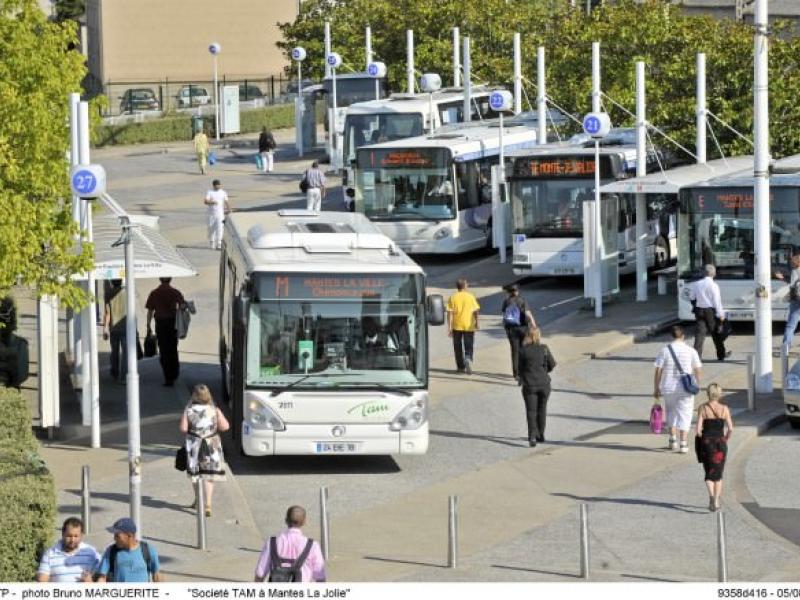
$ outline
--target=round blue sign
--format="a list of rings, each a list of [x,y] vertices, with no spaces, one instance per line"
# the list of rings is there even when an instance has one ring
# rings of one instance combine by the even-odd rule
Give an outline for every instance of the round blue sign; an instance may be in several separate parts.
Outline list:
[[[85,195],[92,194],[95,190],[97,186],[97,180],[94,174],[88,170],[83,169],[75,172],[72,177],[72,188],[80,195]]]
[[[368,74],[373,77],[376,77],[378,74],[378,65],[374,63],[370,63],[368,66]]]
[[[583,122],[583,128],[586,133],[590,135],[595,134],[599,132],[602,126],[601,121],[595,116],[590,114],[586,116]]]
[[[490,96],[489,102],[490,106],[493,110],[498,111],[502,109],[504,104],[504,99],[503,95],[497,92],[493,92]]]

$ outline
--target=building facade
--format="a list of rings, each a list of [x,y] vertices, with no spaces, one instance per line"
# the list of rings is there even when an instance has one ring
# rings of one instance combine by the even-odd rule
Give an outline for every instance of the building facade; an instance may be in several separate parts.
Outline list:
[[[275,45],[282,37],[276,23],[294,21],[298,13],[298,0],[124,0],[86,0],[86,22],[88,33],[88,63],[90,74],[89,86],[98,91],[109,82],[194,81],[209,81],[213,68],[208,46],[214,41],[223,48],[218,57],[219,76],[231,79],[263,78],[280,74],[286,64],[285,58]]]

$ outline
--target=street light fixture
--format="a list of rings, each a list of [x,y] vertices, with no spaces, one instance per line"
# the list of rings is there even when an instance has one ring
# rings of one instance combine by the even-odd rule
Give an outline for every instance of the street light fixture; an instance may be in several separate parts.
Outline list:
[[[329,121],[330,126],[329,135],[330,144],[329,153],[331,165],[335,168],[338,168],[338,119],[337,98],[336,69],[342,65],[342,58],[338,53],[332,52],[326,56],[326,63],[330,69],[332,82],[332,100],[333,108],[331,117]]]
[[[215,139],[220,140],[219,106],[218,74],[218,63],[217,58],[221,50],[221,44],[214,42],[209,45],[208,50],[213,58],[214,99],[215,109]]]
[[[435,73],[426,73],[422,75],[420,82],[420,86],[423,92],[427,92],[429,96],[429,131],[432,135],[435,131],[433,103],[432,97],[434,92],[438,91],[441,87],[441,77]]]

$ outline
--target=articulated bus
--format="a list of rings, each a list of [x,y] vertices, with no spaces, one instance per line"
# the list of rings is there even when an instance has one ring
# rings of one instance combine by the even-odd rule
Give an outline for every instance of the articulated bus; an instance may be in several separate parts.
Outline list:
[[[396,93],[385,99],[360,102],[349,106],[344,120],[343,159],[344,170],[342,186],[352,194],[353,187],[353,170],[355,166],[357,150],[362,146],[424,135],[431,131],[431,106],[433,110],[433,129],[446,125],[464,122],[463,106],[464,98],[463,88],[445,88],[431,94]],[[474,122],[499,116],[489,106],[490,90],[484,86],[473,86],[471,94],[472,111],[471,118]]]
[[[579,141],[545,145],[533,150],[508,153],[511,164],[510,182],[513,223],[513,270],[515,274],[525,276],[583,276],[583,200],[593,200],[595,191],[595,148],[585,146],[583,139],[579,137]],[[600,167],[601,185],[634,176],[636,170],[636,147],[631,144],[628,130],[612,130],[612,134],[600,148]],[[648,172],[659,168],[655,150],[649,150],[647,154]],[[620,222],[625,223],[626,229],[632,224],[632,217],[620,214]],[[635,270],[635,259],[631,265],[626,264],[624,270]],[[669,245],[665,242],[660,242],[661,246]]]
[[[499,124],[495,122],[491,124],[464,124],[441,129],[430,135],[362,147],[358,150],[355,174],[355,210],[366,215],[388,237],[408,253],[459,253],[483,247],[492,247],[492,212],[491,167],[499,163]],[[504,126],[504,147],[506,151],[536,147],[537,130],[524,123]]]
[[[235,213],[226,219],[220,273],[220,356],[224,392],[231,406],[234,435],[244,454],[254,456],[297,454],[423,454],[428,448],[428,324],[442,324],[445,314],[441,296],[426,297],[424,271],[361,214],[283,210],[267,212]]]
[[[749,169],[730,175],[714,178],[696,185],[684,187],[679,194],[680,200],[678,226],[678,294],[679,318],[687,320],[694,318],[689,297],[691,283],[702,277],[704,264],[715,264],[723,305],[731,321],[751,321],[755,319],[754,252],[754,222],[753,213],[755,180],[751,161]],[[774,162],[770,179],[770,236],[772,281],[771,290],[773,321],[786,320],[788,305],[789,259],[793,251],[800,250],[800,155]]]

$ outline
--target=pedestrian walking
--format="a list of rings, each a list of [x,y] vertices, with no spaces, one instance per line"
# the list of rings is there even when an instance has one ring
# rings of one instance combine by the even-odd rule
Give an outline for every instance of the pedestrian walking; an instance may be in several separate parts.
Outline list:
[[[471,374],[474,354],[474,332],[479,329],[479,314],[480,306],[474,295],[467,291],[468,284],[466,278],[459,278],[456,283],[457,291],[449,298],[446,306],[449,336],[452,337],[456,364],[458,371]]]
[[[36,574],[36,582],[70,583],[79,582],[92,582],[92,577],[100,562],[100,555],[94,547],[83,542],[84,524],[80,519],[71,516],[63,522],[61,530],[61,539],[54,545],[43,553]]]
[[[127,303],[121,279],[113,279],[111,283],[111,287],[105,299],[103,321],[103,339],[110,341],[110,374],[112,378],[123,383],[125,382],[127,373],[127,354],[126,331]]]
[[[520,293],[518,284],[514,283],[503,288],[507,295],[502,304],[501,311],[504,328],[510,345],[513,378],[519,383],[519,372],[518,365],[520,348],[528,328],[536,327],[536,323],[527,303]]]
[[[306,192],[307,210],[319,212],[321,208],[322,199],[326,196],[326,180],[324,175],[319,168],[319,162],[314,160],[309,170],[305,171],[303,178],[306,184]]]
[[[519,374],[526,411],[529,447],[536,447],[537,443],[545,442],[545,431],[547,411],[547,404],[551,390],[551,381],[549,373],[555,368],[556,362],[548,347],[541,342],[541,331],[538,327],[532,326],[527,328],[519,353]]]
[[[671,342],[661,349],[655,360],[654,389],[654,396],[656,403],[660,403],[660,397],[664,399],[667,426],[669,427],[669,435],[668,448],[682,453],[688,453],[688,442],[687,437],[694,409],[694,396],[685,389],[682,380],[682,375],[693,375],[699,384],[702,364],[696,350],[685,344],[683,328],[677,325],[671,328]]]
[[[146,542],[138,540],[136,536],[137,528],[133,520],[129,518],[120,518],[108,530],[114,534],[114,543],[107,548],[104,553],[97,571],[97,581],[102,584],[108,581],[130,583],[163,582],[164,580],[160,572],[159,558],[155,546]]]
[[[204,131],[202,129],[196,133],[193,139],[194,146],[199,168],[201,174],[205,175],[208,167],[209,141]]]
[[[720,509],[721,504],[722,480],[725,463],[728,450],[727,443],[734,429],[732,417],[729,408],[723,401],[723,391],[720,385],[713,383],[707,387],[707,402],[699,407],[696,429],[696,434],[699,438],[699,458],[704,466],[705,480],[709,496],[709,511],[713,512]]]
[[[261,157],[261,169],[263,173],[273,172],[274,158],[273,154],[276,144],[273,134],[264,126],[259,136],[258,145],[259,153]]]
[[[695,313],[697,326],[695,336],[694,347],[699,357],[702,357],[702,351],[706,336],[710,333],[715,346],[718,361],[723,361],[732,354],[725,349],[721,328],[725,318],[719,286],[714,280],[716,269],[713,264],[706,264],[704,268],[705,277],[690,286],[690,298],[695,304]]]
[[[178,337],[175,323],[177,311],[186,304],[185,300],[181,292],[171,286],[171,278],[160,278],[161,284],[149,293],[145,306],[148,310],[147,317],[147,334],[152,335],[151,323],[155,318],[155,332],[158,344],[160,362],[164,377],[164,386],[172,386],[179,375],[180,369],[178,350]]]
[[[783,339],[783,345],[788,353],[792,343],[795,332],[800,321],[800,252],[792,255],[790,261],[791,271],[789,284],[789,295],[788,293],[789,306]],[[783,275],[779,273],[777,277],[783,280]]]
[[[285,521],[287,528],[275,536],[270,537],[263,546],[256,567],[254,581],[261,582],[265,580],[275,582],[326,582],[325,562],[319,544],[315,541],[303,535],[302,529],[306,521],[306,510],[300,506],[291,506],[287,511]]]
[[[230,212],[230,207],[228,195],[222,187],[219,179],[212,180],[212,189],[207,190],[203,203],[207,206],[207,219],[209,244],[211,248],[217,250],[221,249],[221,245],[223,234],[224,216]]]
[[[181,416],[179,429],[185,436],[185,446],[187,454],[187,473],[193,484],[197,484],[199,477],[204,487],[205,516],[210,517],[212,513],[212,500],[215,481],[225,481],[224,455],[220,433],[229,430],[230,425],[222,411],[214,404],[212,395],[207,385],[199,384],[194,386],[189,402]],[[199,510],[197,495],[191,507]]]

